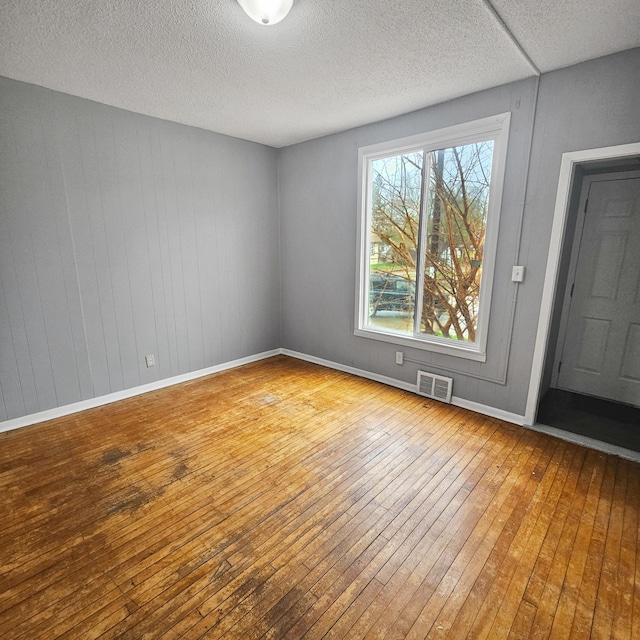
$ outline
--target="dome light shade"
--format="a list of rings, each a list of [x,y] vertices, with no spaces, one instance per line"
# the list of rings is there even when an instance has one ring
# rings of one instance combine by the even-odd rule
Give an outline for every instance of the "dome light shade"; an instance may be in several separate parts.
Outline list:
[[[286,17],[293,4],[294,0],[237,0],[249,17],[250,17],[259,24],[268,25],[276,24]]]

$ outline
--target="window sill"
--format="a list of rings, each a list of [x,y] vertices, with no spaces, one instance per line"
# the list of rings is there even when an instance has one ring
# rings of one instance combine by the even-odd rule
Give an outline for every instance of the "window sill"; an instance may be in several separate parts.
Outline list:
[[[365,338],[377,340],[397,345],[429,351],[480,362],[486,362],[486,353],[480,351],[477,347],[457,345],[447,342],[430,339],[420,339],[415,337],[368,329],[355,328],[354,335]]]

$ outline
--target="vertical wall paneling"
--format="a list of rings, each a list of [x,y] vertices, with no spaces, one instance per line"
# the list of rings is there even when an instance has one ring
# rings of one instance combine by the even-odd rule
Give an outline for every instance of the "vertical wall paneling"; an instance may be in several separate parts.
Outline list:
[[[221,218],[224,228],[221,238],[221,250],[218,265],[221,285],[226,289],[224,297],[228,301],[227,305],[222,304],[221,309],[224,318],[223,333],[225,340],[223,347],[223,356],[226,361],[234,358],[232,346],[243,340],[243,336],[238,330],[237,320],[233,311],[239,303],[240,289],[242,285],[244,267],[239,260],[234,269],[230,267],[239,251],[237,229],[231,222],[236,215],[236,198],[240,196],[224,189],[220,193]],[[221,168],[221,175],[224,183],[228,183],[237,172],[237,168],[232,160],[231,160]]]
[[[47,165],[47,177],[51,193],[51,206],[55,209],[59,253],[62,269],[62,275],[67,306],[66,310],[71,334],[71,343],[67,342],[64,355],[74,358],[80,395],[79,401],[94,397],[94,391],[85,333],[81,294],[79,288],[73,229],[70,223],[65,176],[61,158],[59,130],[56,126],[56,109],[52,101],[46,100],[44,94],[40,94],[40,104],[43,127],[43,132],[55,132],[55,135],[42,135]],[[69,361],[61,371],[61,378],[67,378],[67,369],[73,370],[73,364]],[[62,401],[59,395],[58,402]]]
[[[168,367],[169,374],[179,371],[175,305],[173,287],[173,269],[170,246],[169,211],[170,201],[167,191],[173,183],[165,180],[165,149],[169,144],[169,137],[161,135],[159,130],[154,130],[151,143],[151,154],[153,178],[153,186],[155,194],[155,219],[157,227],[158,241],[158,265],[155,272],[156,279],[160,279],[159,286],[162,293],[156,299],[164,301],[163,315],[166,326],[166,334],[162,344],[166,343],[166,352],[163,357],[160,343],[159,350],[160,367]]]
[[[38,410],[34,376],[29,355],[29,351],[13,254],[12,229],[12,218],[3,212],[11,210],[19,211],[19,192],[17,188],[18,178],[15,162],[15,141],[9,96],[0,92],[0,115],[2,126],[0,133],[0,162],[3,168],[0,172],[0,203],[2,207],[0,218],[0,283],[2,290],[0,302],[0,381],[4,410],[8,419]]]
[[[179,202],[177,213],[180,225],[182,267],[186,316],[186,324],[189,370],[196,370],[204,367],[202,312],[200,293],[200,273],[196,221],[194,207],[194,194],[191,132],[185,127],[176,138],[175,161],[176,182]]]
[[[18,405],[18,413],[25,408],[22,402],[22,394],[19,385],[19,381],[17,368],[11,342],[11,335],[9,329],[9,323],[4,294],[4,287],[0,285],[0,353],[6,354],[4,358],[0,358],[0,421],[6,421],[9,415],[5,400],[5,390],[9,397],[15,396],[14,400]]]
[[[38,244],[44,237],[40,229],[50,227],[50,211],[43,206],[42,189],[44,183],[42,154],[37,139],[40,120],[36,102],[29,100],[21,109],[13,111],[12,124],[14,143],[11,163],[12,181],[15,191],[5,194],[10,200],[9,205],[15,213],[7,219],[9,245],[6,249],[13,260],[13,270],[17,287],[17,298],[8,301],[10,310],[17,316],[19,307],[20,321],[23,325],[26,339],[26,351],[18,355],[23,362],[23,369],[30,369],[34,387],[29,393],[34,392],[38,409],[57,406],[54,377],[48,340],[41,286],[46,286],[46,281],[42,281],[44,265]],[[30,181],[28,176],[33,176],[34,180]]]
[[[280,291],[279,274],[276,151],[259,145],[123,111],[0,77],[0,405],[0,421],[115,392],[278,347]],[[147,369],[143,357],[154,353],[157,366]],[[256,252],[253,239],[260,234],[263,252]],[[227,242],[236,245],[236,251],[226,251]]]
[[[122,192],[130,177],[123,178],[119,165],[122,161],[117,144],[123,124],[121,117],[118,129],[114,126],[112,114],[104,107],[100,107],[100,117],[94,118],[94,126],[99,169],[99,188],[103,203],[108,262],[108,268],[110,272],[117,333],[116,342],[118,348],[123,388],[134,387],[140,383],[139,373],[137,365],[135,330],[133,318],[133,304],[131,288],[131,275],[126,236],[129,231],[129,220],[125,231],[124,216],[135,215]],[[126,215],[123,210],[126,206]]]
[[[37,400],[34,392],[31,398],[25,398],[25,390],[34,389],[31,369],[21,372],[17,358],[17,353],[22,343],[24,351],[26,344],[26,337],[20,323],[12,325],[7,300],[11,300],[10,291],[15,288],[14,283],[13,273],[9,276],[12,266],[6,258],[10,255],[7,250],[8,238],[5,225],[0,220],[0,272],[3,276],[0,282],[0,355],[0,380],[3,420],[26,414],[30,405],[33,411],[37,410]],[[0,190],[2,185],[0,181]]]
[[[79,341],[79,350],[76,349],[71,318],[78,318],[77,298],[71,299],[68,294],[69,289],[77,294],[73,280],[68,281],[64,263],[73,255],[68,224],[64,215],[66,211],[61,173],[55,173],[53,169],[59,162],[55,137],[43,133],[50,130],[51,125],[49,103],[43,101],[43,95],[37,95],[33,101],[39,117],[39,126],[34,128],[33,155],[39,155],[39,174],[41,178],[36,186],[29,184],[28,189],[36,198],[36,205],[29,213],[35,217],[30,222],[32,241],[37,260],[37,269],[40,294],[57,405],[64,405],[79,401],[82,397],[80,379],[79,363],[86,364],[86,355],[83,349],[83,342]]]
[[[144,338],[139,359],[140,364],[146,366],[143,362],[144,355],[154,354],[156,358],[156,367],[142,372],[141,378],[146,381],[158,380],[172,376],[172,368],[168,335],[167,304],[164,288],[164,277],[165,265],[163,264],[159,228],[160,208],[164,202],[159,192],[160,183],[153,150],[157,135],[156,126],[149,129],[136,127],[136,137],[143,206],[144,226],[144,238],[148,263],[149,278],[148,282],[153,318],[153,330],[150,325],[143,333]]]
[[[99,171],[95,149],[92,115],[79,108],[61,95],[56,101],[58,120],[61,124],[58,136],[63,167],[68,214],[73,241],[79,290],[82,303],[83,324],[91,373],[94,396],[100,396],[122,388],[122,379],[117,346],[111,279],[107,258],[103,206],[98,187]]]
[[[140,158],[138,132],[134,115],[127,115],[115,132],[115,145],[118,167],[120,210],[122,214],[123,244],[128,285],[128,292],[131,309],[131,323],[127,337],[128,352],[122,356],[123,363],[127,363],[126,375],[130,375],[129,381],[125,376],[125,387],[157,380],[156,369],[147,369],[144,359],[146,354],[156,354],[156,327],[153,303],[143,187],[140,166]]]
[[[223,361],[232,359],[229,347],[231,340],[231,319],[229,313],[229,304],[224,304],[225,297],[230,302],[233,288],[232,279],[233,274],[226,273],[226,268],[233,254],[229,251],[229,240],[227,230],[230,226],[229,203],[234,197],[224,187],[228,179],[226,169],[228,165],[224,164],[216,167],[216,171],[214,175],[214,199],[217,206],[216,225],[216,250],[212,267],[217,275],[215,280],[218,296],[216,300],[216,308],[218,312],[221,342],[220,347],[221,356]]]
[[[216,216],[210,213],[218,210],[213,197],[214,182],[217,168],[213,162],[207,140],[196,131],[191,134],[192,156],[189,161],[192,178],[195,183],[203,185],[203,189],[193,190],[193,202],[196,225],[196,246],[199,268],[198,273],[200,286],[198,292],[201,311],[201,321],[203,356],[204,366],[209,366],[219,358],[221,353],[220,349],[221,339],[217,303],[220,296],[219,289],[220,283],[214,268],[216,249]]]
[[[175,134],[172,130],[167,136],[162,136],[160,142],[162,191],[165,205],[164,228],[168,271],[166,285],[172,304],[172,325],[171,332],[174,345],[175,359],[174,370],[176,374],[183,373],[189,370],[189,346],[188,342],[184,274],[182,270],[182,254],[181,229],[179,210],[179,199],[177,188]]]

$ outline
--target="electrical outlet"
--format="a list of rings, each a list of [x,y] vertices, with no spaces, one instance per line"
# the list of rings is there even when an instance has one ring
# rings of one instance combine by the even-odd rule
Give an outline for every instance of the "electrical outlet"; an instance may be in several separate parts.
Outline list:
[[[155,365],[155,356],[152,354],[145,356],[145,360],[147,368],[154,367]]]
[[[401,365],[403,364],[403,352],[399,351],[397,351],[395,360],[396,364]]]

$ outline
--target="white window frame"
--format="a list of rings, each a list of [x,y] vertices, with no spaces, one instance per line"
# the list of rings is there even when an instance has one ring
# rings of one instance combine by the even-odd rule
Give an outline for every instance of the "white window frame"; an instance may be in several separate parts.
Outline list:
[[[404,138],[361,147],[358,152],[358,205],[356,302],[354,335],[403,346],[417,348],[482,362],[486,362],[486,348],[497,247],[510,119],[510,112]],[[371,165],[374,160],[416,151],[429,152],[493,139],[494,147],[486,225],[482,275],[475,343],[470,343],[423,334],[404,335],[383,329],[368,326],[369,270],[369,235],[371,208]]]

